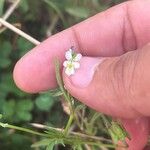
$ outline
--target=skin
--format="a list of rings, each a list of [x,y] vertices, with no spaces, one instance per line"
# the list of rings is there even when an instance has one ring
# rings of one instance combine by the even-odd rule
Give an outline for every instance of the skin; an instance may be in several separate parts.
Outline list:
[[[81,61],[81,69],[77,72],[78,76],[68,77],[63,72],[63,77],[65,86],[73,96],[79,99],[79,100],[95,110],[102,112],[121,119],[125,127],[130,134],[131,140],[127,140],[129,145],[129,150],[143,150],[149,136],[150,124],[149,120],[150,112],[150,96],[149,92],[150,86],[150,72],[149,68],[150,62],[150,44],[148,44],[150,40],[150,0],[139,0],[135,1],[129,1],[111,8],[104,12],[98,14],[76,25],[49,38],[29,52],[18,61],[14,69],[14,79],[18,87],[23,90],[30,93],[35,93],[57,87],[56,82],[53,62],[56,57],[63,62],[64,60],[64,54],[66,50],[72,46],[74,46],[78,52],[82,53],[83,57]],[[82,81],[80,77],[84,74],[89,73],[89,69],[84,64],[91,62],[88,60],[96,61],[100,61],[102,56],[105,60],[97,66],[91,81],[89,84],[83,87],[74,84],[74,82]]]

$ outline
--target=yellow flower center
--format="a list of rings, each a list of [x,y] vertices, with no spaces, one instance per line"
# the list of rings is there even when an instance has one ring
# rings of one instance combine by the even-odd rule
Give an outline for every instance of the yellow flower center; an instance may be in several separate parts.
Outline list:
[[[72,62],[71,64],[70,62],[68,65],[67,63],[67,68],[71,69],[73,66]]]

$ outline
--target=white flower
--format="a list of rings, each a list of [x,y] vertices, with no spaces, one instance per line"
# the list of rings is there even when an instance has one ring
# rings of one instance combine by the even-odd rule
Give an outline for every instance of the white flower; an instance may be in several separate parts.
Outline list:
[[[74,61],[80,61],[82,57],[83,56],[79,53],[80,54],[76,54],[76,57],[75,55]]]
[[[65,58],[68,60],[72,60],[72,53],[73,53],[72,49],[69,49],[65,54]]]
[[[70,48],[65,54],[65,58],[68,60],[64,61],[63,65],[65,68],[65,73],[69,76],[74,74],[75,73],[75,69],[77,69],[81,66],[80,65],[79,61],[81,60],[82,56],[81,54],[77,54]]]

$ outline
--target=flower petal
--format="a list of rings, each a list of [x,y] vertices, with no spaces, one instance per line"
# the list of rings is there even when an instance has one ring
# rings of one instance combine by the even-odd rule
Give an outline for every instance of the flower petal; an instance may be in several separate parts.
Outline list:
[[[68,60],[72,60],[72,50],[70,50],[65,53],[65,58]]]
[[[66,67],[67,67],[68,61],[64,61],[63,66]]]
[[[74,67],[75,69],[76,67],[76,69],[80,67],[80,63],[78,62],[72,62]]]
[[[76,55],[74,59],[74,61],[80,61],[82,57],[82,55],[80,53]]]
[[[68,51],[72,52],[70,53],[72,54],[73,53],[73,49],[71,47]]]
[[[74,74],[75,72],[74,68],[73,67],[71,68],[66,68],[65,73],[69,76]]]

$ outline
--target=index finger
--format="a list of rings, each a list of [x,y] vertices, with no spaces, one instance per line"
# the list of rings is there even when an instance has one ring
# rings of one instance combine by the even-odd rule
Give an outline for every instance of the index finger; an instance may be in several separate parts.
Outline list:
[[[14,79],[17,85],[23,90],[27,92],[34,92],[44,91],[56,87],[56,81],[55,77],[53,60],[57,57],[62,62],[64,59],[64,52],[72,46],[74,46],[76,50],[87,56],[115,56],[120,55],[127,51],[136,49],[140,47],[149,42],[150,38],[150,0],[144,1],[137,0],[124,3],[111,8],[104,12],[98,14],[90,18],[85,21],[59,33],[49,38],[38,46],[36,47],[19,60],[15,67],[14,72]]]

